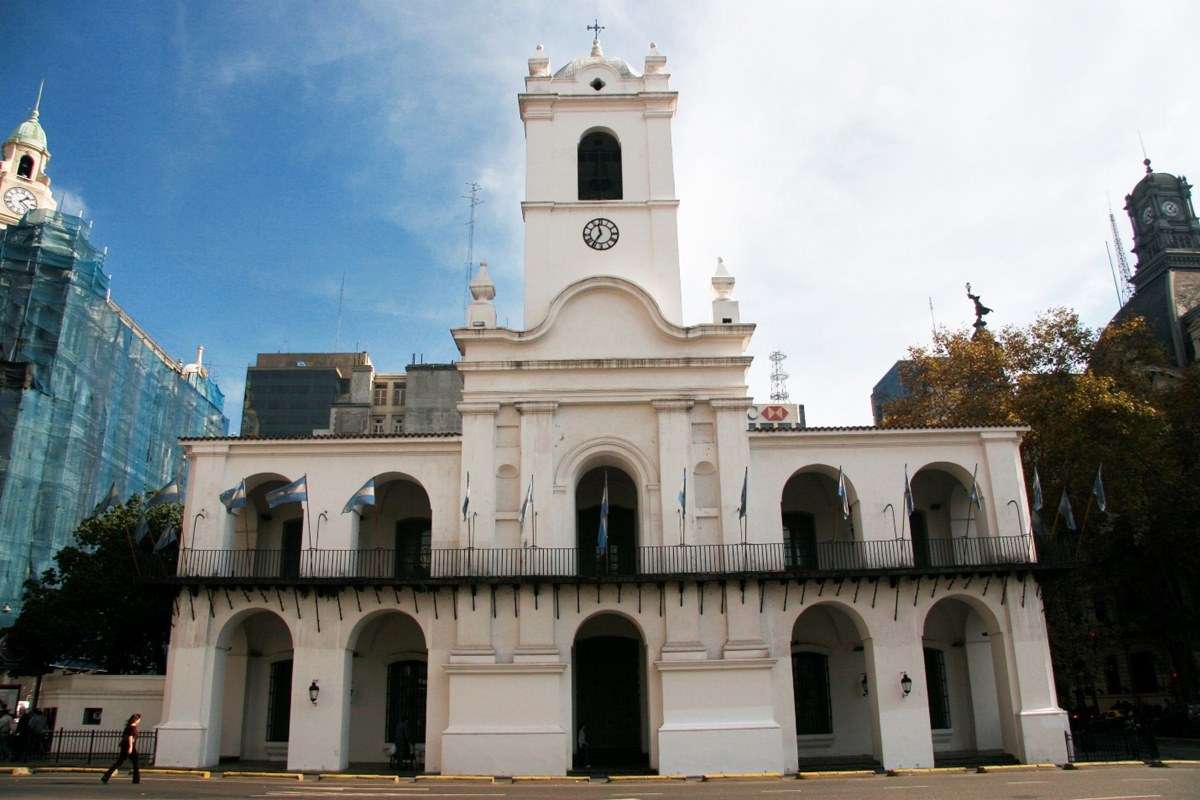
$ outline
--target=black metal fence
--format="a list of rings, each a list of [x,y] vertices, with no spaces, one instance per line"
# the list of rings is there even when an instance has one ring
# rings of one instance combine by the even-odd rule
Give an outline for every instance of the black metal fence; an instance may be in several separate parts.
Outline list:
[[[1022,565],[1062,559],[1062,548],[1055,543],[1038,540],[1036,550],[1031,536],[931,539],[917,544],[908,539],[861,541],[752,543],[729,545],[677,545],[624,548],[613,545],[604,552],[572,547],[349,549],[313,549],[297,551],[262,549],[187,549],[179,554],[176,576],[236,579],[356,579],[407,580],[472,578],[564,578],[585,577],[768,574],[818,574],[892,570],[973,568]]]
[[[8,735],[0,745],[0,759],[16,763],[37,762],[46,763],[95,764],[99,765],[113,762],[118,757],[123,729],[59,729],[38,734]],[[153,763],[156,745],[156,731],[147,731],[138,735],[137,748],[141,763],[146,766]]]
[[[1132,726],[1120,721],[1102,721],[1085,727],[1075,728],[1065,734],[1069,762],[1115,761],[1126,760],[1154,761],[1160,757],[1157,742],[1151,729],[1146,726]]]

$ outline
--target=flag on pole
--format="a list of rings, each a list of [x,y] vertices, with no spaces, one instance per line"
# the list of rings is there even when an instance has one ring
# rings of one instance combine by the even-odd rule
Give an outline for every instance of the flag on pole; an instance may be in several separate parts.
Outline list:
[[[608,490],[607,473],[605,470],[604,477],[604,485],[600,509],[600,517],[597,544],[597,552],[602,554],[607,551],[608,541],[608,523],[609,509]]]
[[[177,503],[181,502],[181,491],[179,486],[177,480],[173,479],[171,481],[156,492],[146,505],[147,509],[156,507],[163,504],[170,503]]]
[[[531,474],[526,494],[521,506],[519,518],[519,521],[522,526],[526,518],[528,508],[533,504],[533,475]]]
[[[837,494],[840,502],[843,519],[849,519],[850,515],[850,509],[848,493],[842,468],[839,466],[837,482]]]
[[[905,512],[907,516],[911,516],[915,511],[915,502],[907,470],[907,465],[904,466],[904,500]]]
[[[1043,507],[1043,492],[1036,466],[1035,467],[1033,476],[1032,497],[1032,510],[1039,513]]]
[[[268,492],[265,497],[269,508],[273,509],[281,505],[294,502],[308,502],[307,492],[306,475],[302,475],[300,478],[284,486]]]
[[[343,515],[352,511],[358,511],[361,513],[362,508],[368,506],[374,506],[376,502],[375,493],[375,486],[373,478],[366,481],[361,488],[354,493],[343,508]]]
[[[114,481],[105,497],[98,503],[92,513],[92,516],[98,516],[104,513],[111,508],[119,503],[119,496],[115,481]]]
[[[682,487],[677,497],[681,512],[686,517],[687,511],[687,470],[685,466],[683,470],[682,483]]]
[[[1097,506],[1101,512],[1106,512],[1106,497],[1101,473],[1102,469],[1102,464],[1098,469],[1092,488],[1092,492],[1096,500]]]
[[[748,465],[745,469],[743,484],[740,496],[740,503],[737,510],[739,519],[744,519],[747,515],[748,483]]]
[[[174,525],[169,525],[160,535],[158,540],[154,547],[154,551],[157,552],[165,549],[170,545],[178,540],[177,531]]]
[[[146,537],[149,533],[149,529],[148,522],[143,513],[140,517],[133,534],[133,539],[136,544],[140,544]]]
[[[975,475],[973,472],[969,501],[975,505],[977,509],[982,510],[980,492]]]
[[[468,470],[466,474],[466,483],[463,501],[462,504],[462,515],[464,523],[467,520],[470,500],[469,498],[470,484],[470,474]]]
[[[220,501],[225,507],[228,513],[235,514],[247,505],[247,495],[244,479],[237,486],[221,493],[219,497]]]
[[[1069,499],[1068,490],[1064,488],[1059,504],[1058,511],[1062,517],[1067,529],[1072,532],[1077,532],[1077,526],[1073,514]]]

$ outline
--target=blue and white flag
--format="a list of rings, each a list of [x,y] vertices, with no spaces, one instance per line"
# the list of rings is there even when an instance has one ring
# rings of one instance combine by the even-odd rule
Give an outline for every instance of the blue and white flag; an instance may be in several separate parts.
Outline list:
[[[269,508],[273,509],[281,505],[294,502],[308,502],[306,476],[302,475],[300,478],[284,486],[268,492],[265,497]]]
[[[368,506],[374,506],[376,502],[375,493],[375,486],[373,478],[366,481],[361,488],[354,493],[345,505],[342,513],[345,514],[355,510],[361,512],[362,508]]]
[[[464,498],[462,504],[462,513],[463,521],[467,521],[470,499],[469,495],[470,491],[470,474],[468,470],[466,474]]]
[[[748,485],[748,465],[745,469],[743,484],[740,496],[740,502],[737,510],[739,519],[744,519],[747,515]]]
[[[1044,501],[1042,487],[1036,466],[1035,467],[1033,476],[1032,497],[1032,511],[1039,512],[1042,510]]]
[[[133,533],[133,540],[135,544],[140,544],[146,537],[149,533],[149,525],[144,515],[141,515]]]
[[[1077,532],[1077,527],[1069,499],[1068,490],[1064,488],[1059,504],[1058,511],[1064,520],[1067,529],[1072,532]]]
[[[1101,512],[1106,512],[1106,497],[1101,473],[1102,469],[1102,464],[1098,469],[1092,488],[1092,492],[1096,500],[1097,506]]]
[[[147,509],[168,503],[177,503],[181,502],[181,491],[177,481],[173,479],[167,484],[157,491],[154,495],[148,502],[146,506]]]
[[[528,509],[533,503],[533,496],[534,486],[533,475],[531,474],[527,492],[521,506],[519,518],[519,521],[522,526],[525,521]]]
[[[687,470],[685,466],[683,470],[682,481],[682,487],[677,496],[680,509],[684,517],[686,517],[687,511]]]
[[[970,491],[969,501],[975,505],[977,509],[982,510],[980,492],[975,473],[973,473],[972,479],[972,483]],[[977,473],[977,464],[976,466],[976,471]]]
[[[98,516],[104,513],[111,508],[119,503],[119,496],[116,485],[114,481],[105,497],[97,504],[92,513],[92,516]]]
[[[850,515],[850,509],[848,493],[842,468],[839,466],[837,482],[837,492],[840,502],[843,519],[849,519]]]
[[[904,500],[905,512],[907,516],[911,516],[915,511],[915,502],[907,470],[907,465],[904,466]]]
[[[247,495],[244,479],[237,486],[221,493],[219,497],[220,501],[225,507],[228,513],[235,514],[247,505]]]
[[[600,517],[597,544],[597,552],[602,554],[606,552],[608,544],[608,523],[609,509],[608,490],[607,473],[605,470],[604,477],[604,485],[600,509]]]
[[[170,525],[162,531],[154,547],[155,552],[163,550],[178,540],[177,531],[174,525]]]

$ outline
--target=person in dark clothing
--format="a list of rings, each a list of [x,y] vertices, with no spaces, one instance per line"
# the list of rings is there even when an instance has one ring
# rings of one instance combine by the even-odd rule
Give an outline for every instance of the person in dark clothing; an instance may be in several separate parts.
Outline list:
[[[102,783],[107,784],[112,775],[127,758],[132,764],[132,783],[136,784],[140,782],[139,764],[137,746],[138,730],[141,718],[140,714],[135,713],[129,718],[121,736],[120,747],[120,754],[117,759],[101,778]]]
[[[401,715],[397,715],[397,720],[393,735],[395,751],[394,760],[397,769],[402,769],[405,765],[409,763],[409,756],[410,744],[407,720]]]

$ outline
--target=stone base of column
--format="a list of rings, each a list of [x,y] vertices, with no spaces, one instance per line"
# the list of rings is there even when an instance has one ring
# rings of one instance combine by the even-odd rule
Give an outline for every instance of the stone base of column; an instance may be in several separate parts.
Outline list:
[[[156,726],[156,744],[154,765],[158,767],[187,768],[200,768],[215,765],[218,759],[205,759],[205,747],[208,731],[205,726],[191,723],[177,723],[169,721]]]
[[[1049,763],[1062,764],[1067,762],[1066,735],[1069,724],[1067,712],[1061,708],[1054,707],[1043,709],[1033,709],[1020,712],[1018,718],[1023,753],[1018,754],[1025,763]]]
[[[723,659],[744,659],[767,658],[769,654],[769,645],[761,639],[749,639],[747,640],[728,640],[723,649]]]

